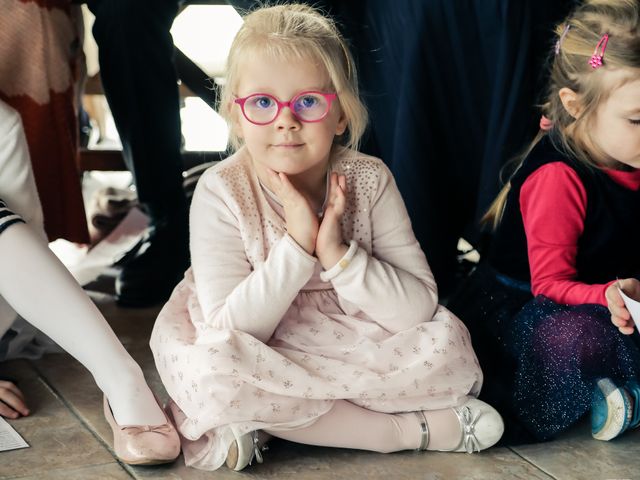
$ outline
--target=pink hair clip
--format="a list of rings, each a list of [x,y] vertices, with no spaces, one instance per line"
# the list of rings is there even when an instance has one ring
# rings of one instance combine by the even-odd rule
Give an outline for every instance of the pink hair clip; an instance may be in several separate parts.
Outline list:
[[[596,46],[594,52],[589,61],[589,63],[594,70],[602,66],[602,60],[604,55],[608,40],[609,36],[608,34],[604,34]]]
[[[541,130],[546,131],[550,131],[553,127],[553,123],[549,118],[544,115],[542,115],[540,119],[539,126]]]

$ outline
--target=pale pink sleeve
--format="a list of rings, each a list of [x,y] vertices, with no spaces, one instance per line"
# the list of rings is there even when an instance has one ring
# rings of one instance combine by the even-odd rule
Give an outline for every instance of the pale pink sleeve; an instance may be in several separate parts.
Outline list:
[[[238,220],[224,198],[224,183],[217,178],[215,172],[207,171],[199,181],[193,196],[190,214],[190,245],[192,266],[197,295],[206,322],[216,328],[241,330],[264,342],[268,340],[301,288],[305,285],[313,273],[316,259],[308,254],[287,234],[273,246],[266,261],[253,270],[247,258]]]
[[[372,256],[361,247],[352,247],[345,257],[349,257],[343,266],[326,272],[324,278],[331,281],[338,294],[344,299],[357,306],[371,318],[389,331],[394,332],[405,330],[424,321],[430,321],[435,313],[438,300],[436,284],[426,259],[416,239],[403,201],[391,173],[383,164],[377,192],[370,207],[372,224]]]
[[[520,194],[520,207],[527,240],[528,255],[531,275],[532,293],[536,295],[544,295],[555,302],[575,305],[589,303],[607,305],[604,293],[610,283],[590,285],[577,281],[576,259],[579,239],[583,232],[587,200],[586,191],[576,172],[563,162],[555,162],[544,165],[534,172],[523,184]]]

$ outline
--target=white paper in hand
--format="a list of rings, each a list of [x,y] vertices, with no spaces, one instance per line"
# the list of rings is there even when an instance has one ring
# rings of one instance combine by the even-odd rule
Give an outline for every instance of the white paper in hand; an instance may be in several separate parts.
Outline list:
[[[640,302],[633,299],[628,296],[618,287],[617,288],[620,294],[624,301],[625,305],[627,309],[630,313],[633,319],[637,329],[640,330]]]

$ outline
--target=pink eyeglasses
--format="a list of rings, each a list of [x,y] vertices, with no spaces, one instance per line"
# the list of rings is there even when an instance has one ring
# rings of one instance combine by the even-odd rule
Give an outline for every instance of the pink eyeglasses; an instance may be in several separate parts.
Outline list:
[[[337,94],[333,93],[325,93],[313,91],[307,91],[298,94],[290,100],[286,102],[281,101],[269,94],[261,93],[257,93],[241,98],[237,98],[233,101],[240,106],[243,114],[248,121],[257,125],[267,125],[273,122],[278,116],[284,107],[289,107],[294,116],[300,121],[309,123],[321,121],[329,112],[333,100],[337,98]]]

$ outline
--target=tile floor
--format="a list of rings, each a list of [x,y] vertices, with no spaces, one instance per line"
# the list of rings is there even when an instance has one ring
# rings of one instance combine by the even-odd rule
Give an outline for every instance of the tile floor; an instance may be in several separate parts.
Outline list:
[[[499,479],[640,479],[640,432],[632,432],[613,442],[608,443],[593,441],[588,433],[588,424],[582,423],[554,442],[510,448],[497,448],[475,455],[459,454],[406,452],[387,455],[356,451],[301,446],[281,441],[273,441],[262,465],[255,465],[238,474],[223,468],[215,472],[203,472],[185,467],[181,458],[172,465],[151,467],[132,467],[119,463],[111,451],[111,432],[101,412],[101,395],[88,373],[74,360],[66,354],[52,354],[37,362],[13,361],[0,366],[0,374],[18,379],[33,413],[29,417],[10,422],[32,447],[0,453],[0,479],[58,480],[127,479],[231,479],[248,478],[313,480],[328,479],[408,480]],[[164,392],[154,368],[147,341],[158,308],[142,309],[119,309],[108,293],[90,292],[92,296],[127,348],[142,366],[153,389]]]

